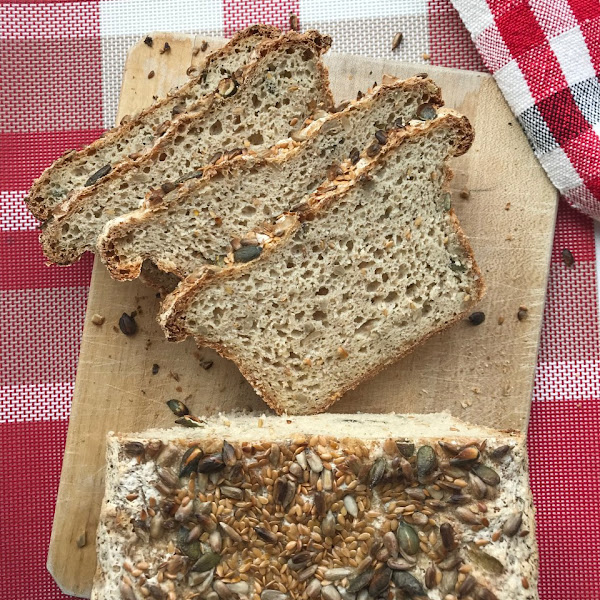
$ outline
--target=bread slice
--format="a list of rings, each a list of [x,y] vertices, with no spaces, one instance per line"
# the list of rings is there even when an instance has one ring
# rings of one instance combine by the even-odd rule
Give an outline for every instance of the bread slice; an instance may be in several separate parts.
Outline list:
[[[420,123],[412,122],[406,129],[390,133],[386,147],[375,159],[362,158],[353,170],[345,163],[346,174],[317,191],[300,215],[283,215],[272,229],[261,232],[258,245],[229,256],[225,264],[259,257],[247,263],[238,262],[226,268],[207,267],[201,276],[183,281],[166,300],[159,318],[169,338],[177,341],[193,335],[199,344],[212,347],[225,357],[233,359],[260,396],[278,413],[309,414],[325,410],[344,393],[412,350],[418,344],[462,318],[483,295],[484,285],[469,244],[450,206],[448,158],[466,152],[474,135],[467,118],[442,108],[435,119]]]
[[[114,167],[119,162],[138,155],[154,143],[159,128],[179,114],[194,110],[206,95],[215,90],[220,80],[248,64],[257,45],[262,41],[279,37],[282,33],[274,27],[263,25],[256,25],[239,32],[224,47],[209,55],[200,74],[192,79],[166,98],[161,99],[140,113],[107,132],[99,139],[80,151],[71,150],[56,161],[35,181],[26,200],[29,210],[40,220],[48,220],[54,208],[63,202],[72,191],[85,187],[92,176],[108,166]]]
[[[106,486],[97,535],[97,568],[91,600],[162,598],[293,600],[311,598],[385,598],[390,597],[480,600],[537,600],[538,559],[532,498],[529,488],[525,438],[521,433],[471,426],[444,413],[427,415],[334,414],[305,417],[223,416],[209,419],[203,429],[152,430],[136,434],[108,434]]]
[[[187,182],[162,198],[153,194],[147,207],[115,219],[107,224],[98,244],[99,252],[112,277],[123,280],[137,278],[144,262],[150,260],[160,269],[183,278],[231,251],[231,242],[247,231],[256,229],[265,220],[299,206],[329,175],[335,177],[337,165],[351,154],[356,161],[362,149],[376,141],[375,134],[385,143],[385,131],[415,118],[422,106],[441,105],[440,90],[430,79],[416,78],[403,81],[387,77],[385,83],[338,113],[320,119],[295,136],[296,141],[289,140],[278,143],[272,155],[266,158],[242,156],[205,170],[203,178]]]
[[[292,120],[304,121],[318,106],[330,111],[333,101],[329,87],[327,72],[320,55],[330,47],[330,39],[315,32],[300,34],[294,32],[278,39],[263,43],[257,49],[258,59],[247,67],[239,78],[233,76],[219,82],[219,91],[207,96],[198,111],[180,116],[161,139],[139,160],[122,163],[91,187],[77,193],[55,213],[56,218],[45,225],[41,238],[45,254],[53,263],[66,264],[74,262],[87,250],[95,250],[98,236],[107,221],[138,208],[148,190],[165,182],[192,177],[219,152],[243,152],[244,147],[256,152],[266,149],[290,133]]]

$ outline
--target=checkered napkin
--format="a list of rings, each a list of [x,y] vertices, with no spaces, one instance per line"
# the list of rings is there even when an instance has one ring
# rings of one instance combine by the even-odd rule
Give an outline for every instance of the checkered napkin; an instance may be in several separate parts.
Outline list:
[[[600,1],[592,0],[451,0],[469,30],[486,66],[492,73],[527,135],[536,155],[553,183],[570,204],[596,219],[600,219],[600,82]]]
[[[584,191],[569,192],[570,199],[591,212],[593,183],[592,152],[597,147],[583,121],[595,122],[579,92],[597,86],[590,63],[597,69],[600,49],[588,41],[598,34],[598,0],[531,2],[531,6],[515,2],[506,10],[504,2],[456,1],[474,35],[481,57],[450,0],[107,0],[0,2],[0,341],[2,349],[0,389],[0,597],[7,600],[65,598],[46,571],[45,564],[63,453],[92,264],[91,256],[68,268],[46,267],[38,243],[37,225],[22,201],[34,178],[64,151],[92,141],[114,123],[122,73],[128,47],[152,30],[229,36],[238,29],[259,21],[287,28],[290,11],[298,15],[302,29],[317,28],[335,38],[332,50],[467,69],[492,70],[527,130],[541,159],[560,188]],[[540,596],[542,600],[600,600],[600,525],[598,519],[600,436],[600,358],[593,223],[563,202],[558,213],[529,434],[531,481],[537,507],[537,532],[541,555]],[[574,253],[576,264],[568,269],[559,258],[564,247]],[[503,84],[502,69],[518,73],[516,85]],[[393,54],[389,46],[396,32],[404,33],[404,41]],[[537,24],[532,33],[525,33],[524,23]],[[586,41],[589,53],[575,51]],[[587,55],[580,72],[574,65]],[[538,56],[544,69],[534,69]]]

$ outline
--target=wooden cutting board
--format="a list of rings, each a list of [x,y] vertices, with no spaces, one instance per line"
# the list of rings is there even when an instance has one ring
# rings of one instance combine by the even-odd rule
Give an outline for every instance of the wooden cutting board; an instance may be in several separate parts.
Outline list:
[[[336,101],[354,96],[388,73],[404,78],[426,69],[442,88],[445,102],[468,116],[476,131],[475,143],[467,155],[454,161],[453,204],[472,243],[489,288],[481,307],[487,318],[478,328],[464,322],[429,341],[416,352],[347,395],[334,406],[334,412],[428,412],[446,410],[461,418],[480,425],[526,429],[541,324],[556,208],[557,194],[534,157],[525,137],[492,78],[486,74],[333,54],[326,57]],[[170,426],[174,420],[164,401],[173,398],[184,400],[195,414],[246,409],[260,412],[268,410],[232,364],[206,349],[197,349],[191,340],[178,344],[167,343],[155,320],[159,302],[154,293],[138,282],[124,283],[112,281],[100,262],[95,261],[47,567],[65,593],[89,597],[95,566],[94,538],[104,485],[104,441],[107,430],[138,430],[153,426]],[[154,33],[152,49],[141,42],[130,51],[124,73],[118,119],[151,103],[154,95],[164,95],[170,88],[185,81],[189,65],[202,63],[204,52],[192,55],[204,38]],[[136,310],[139,332],[133,337],[125,337],[116,327],[121,313]],[[94,313],[106,317],[101,327],[90,322]],[[525,321],[516,317],[521,305],[528,309]],[[223,41],[211,39],[209,53]],[[172,51],[159,54],[167,40]]]

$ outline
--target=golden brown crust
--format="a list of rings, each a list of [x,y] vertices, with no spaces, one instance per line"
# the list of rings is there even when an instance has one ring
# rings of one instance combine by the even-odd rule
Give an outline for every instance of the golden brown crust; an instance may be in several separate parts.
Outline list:
[[[258,167],[267,164],[280,164],[292,158],[302,147],[317,136],[320,129],[309,125],[306,129],[306,140],[302,142],[292,142],[293,146],[282,150],[276,147],[260,156],[243,155],[224,161],[205,169],[202,178],[191,180],[180,185],[178,189],[163,197],[162,201],[149,203],[144,208],[112,221],[112,226],[107,226],[98,243],[98,251],[112,278],[119,280],[131,280],[140,276],[143,260],[148,259],[155,260],[156,267],[163,271],[172,273],[182,279],[186,274],[177,269],[177,265],[164,263],[159,259],[149,254],[140,255],[130,262],[124,263],[118,260],[114,250],[114,243],[116,239],[126,236],[159,214],[165,212],[177,202],[179,198],[185,197],[204,185],[212,178],[223,175],[228,176],[232,171]],[[394,79],[388,76],[385,83],[377,87],[358,100],[353,101],[339,113],[331,114],[330,121],[339,117],[335,115],[344,115],[371,106],[381,97],[393,90],[400,88],[407,90],[420,89],[425,101],[439,108],[443,103],[439,87],[431,79],[415,77],[405,80]]]
[[[87,198],[95,194],[100,186],[119,178],[132,169],[140,169],[147,163],[151,163],[177,135],[180,126],[201,120],[213,108],[226,103],[227,99],[220,96],[216,91],[205,97],[200,110],[190,113],[185,113],[179,116],[157,143],[136,161],[129,160],[121,162],[107,175],[91,187],[80,190],[54,211],[54,219],[43,224],[41,240],[45,256],[55,264],[64,265],[73,263],[82,255],[85,249],[65,248],[61,246],[61,226],[69,217],[85,207]],[[264,42],[260,45],[259,51],[262,57],[288,47],[305,46],[307,50],[320,54],[328,50],[331,39],[309,30],[306,34],[290,33],[277,39]],[[330,111],[333,107],[333,98],[331,94],[327,68],[318,60],[317,66],[322,84],[321,88],[322,108]],[[254,61],[245,68],[241,78],[250,85],[259,68],[259,61]]]
[[[200,83],[208,65],[221,59],[234,50],[239,43],[253,36],[266,40],[280,37],[282,32],[274,26],[257,24],[235,34],[226,45],[212,53],[207,57],[204,69],[198,76],[191,79],[171,94],[161,99],[142,111],[128,122],[116,126],[106,132],[99,138],[81,150],[69,150],[58,159],[35,180],[25,201],[28,208],[37,219],[44,221],[51,217],[54,206],[47,206],[47,199],[42,193],[55,169],[67,165],[75,159],[87,156],[101,148],[111,144],[124,137],[142,121],[144,117],[178,97],[184,97],[189,90]]]
[[[259,258],[252,262],[219,269],[208,267],[196,277],[190,277],[183,281],[175,292],[167,296],[161,308],[159,320],[169,340],[180,341],[187,337],[184,314],[200,289],[207,286],[213,281],[234,278],[253,268],[256,262],[265,260],[291,237],[295,234],[300,226],[299,221],[280,238],[266,244]],[[377,374],[386,367],[407,355],[434,335],[443,331],[464,318],[481,299],[486,291],[480,270],[475,260],[472,248],[452,209],[450,215],[452,226],[465,253],[473,263],[471,269],[475,276],[476,288],[469,303],[462,312],[443,325],[433,330],[401,351],[385,360],[366,373],[358,377],[322,401],[310,414],[326,411],[341,396]],[[456,130],[455,142],[451,154],[457,156],[465,153],[473,142],[474,133],[468,119],[450,110],[444,110],[436,120],[420,126],[411,126],[391,133],[382,153],[361,169],[361,177],[366,176],[405,140],[426,134],[439,127],[452,127]],[[232,360],[238,367],[240,371],[266,403],[279,415],[286,411],[253,374],[251,366],[245,365],[223,345],[199,336],[194,336],[198,345],[212,348],[225,358]],[[317,192],[312,196],[306,211],[301,215],[301,219],[314,219],[352,188],[352,183],[344,182],[340,189]],[[444,188],[453,176],[451,170],[446,168]]]

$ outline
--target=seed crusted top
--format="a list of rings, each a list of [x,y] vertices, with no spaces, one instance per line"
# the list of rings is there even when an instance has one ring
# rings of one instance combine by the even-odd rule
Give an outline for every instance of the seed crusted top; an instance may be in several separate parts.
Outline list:
[[[537,599],[535,575],[537,571],[532,509],[527,486],[524,449],[519,440],[454,438],[362,440],[315,435],[298,435],[276,442],[240,442],[190,438],[164,443],[157,439],[118,439],[111,460],[116,461],[117,482],[106,501],[99,533],[99,569],[92,599],[110,597],[110,582],[124,600],[136,598],[234,600],[247,597],[253,600],[407,598],[491,600],[495,598]],[[117,544],[102,544],[107,534],[118,540]]]

